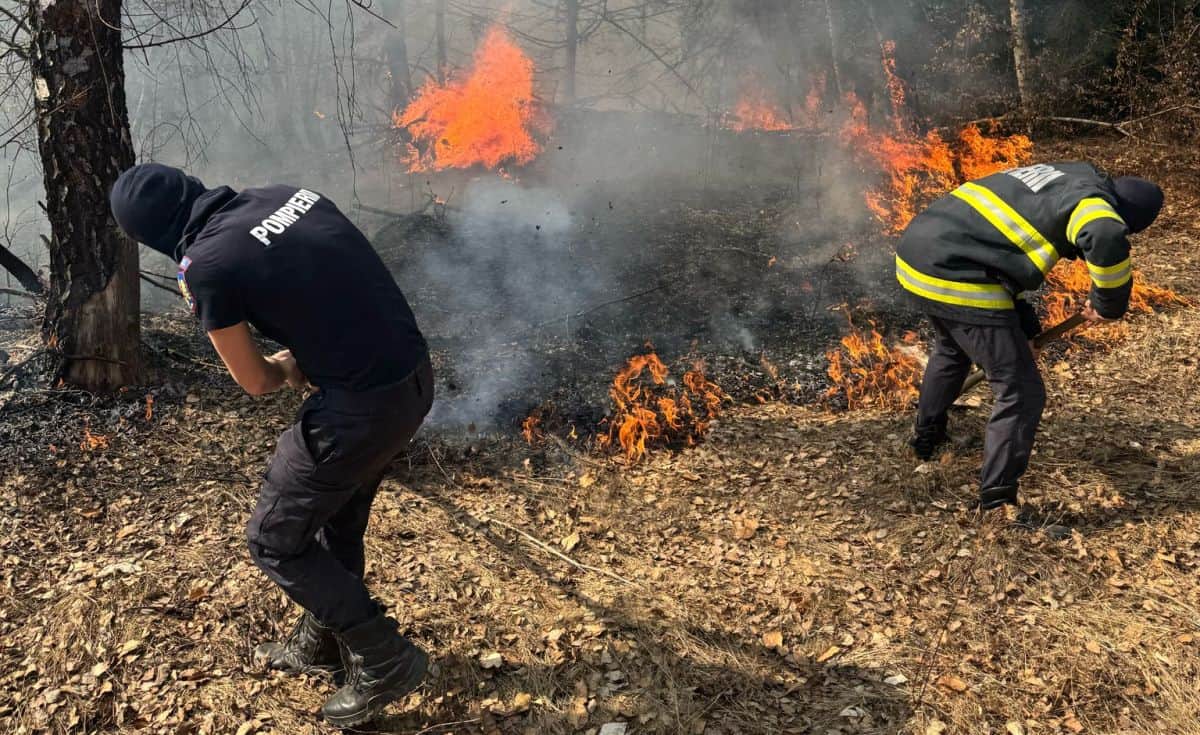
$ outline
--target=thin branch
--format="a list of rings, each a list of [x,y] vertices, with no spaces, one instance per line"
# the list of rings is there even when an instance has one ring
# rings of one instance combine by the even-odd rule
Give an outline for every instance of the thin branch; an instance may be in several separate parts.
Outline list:
[[[373,17],[389,26],[393,29],[397,29],[397,26],[393,24],[393,23],[377,13],[360,0],[348,0],[349,4],[354,6],[367,13]]]
[[[36,301],[40,300],[38,295],[27,292],[14,289],[0,287],[0,295],[17,297]]]
[[[174,296],[178,297],[179,295],[176,290],[167,287],[139,272],[139,278],[143,281],[156,288],[171,294]]]
[[[154,48],[182,42],[192,41],[212,34],[227,27],[246,9],[250,6],[252,0],[243,0],[241,5],[221,23],[206,30],[193,34],[140,44],[131,44],[123,45],[123,49],[130,50]],[[230,30],[243,30],[250,26],[241,26]]]
[[[630,586],[639,586],[638,584],[608,570],[581,563],[562,553],[528,533],[512,525],[494,518],[488,515],[483,515],[478,518],[486,523],[498,525],[517,534],[540,549],[581,570],[597,573],[623,583]],[[456,489],[461,490],[460,486],[445,470],[432,447],[428,447],[430,456],[447,482]]]

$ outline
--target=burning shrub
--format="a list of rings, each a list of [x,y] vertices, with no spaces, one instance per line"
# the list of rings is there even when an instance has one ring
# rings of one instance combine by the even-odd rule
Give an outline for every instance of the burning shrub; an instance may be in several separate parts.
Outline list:
[[[1048,289],[1041,300],[1048,326],[1062,321],[1078,311],[1085,302],[1092,285],[1090,274],[1085,261],[1079,259],[1060,264],[1046,275]],[[1190,305],[1190,301],[1171,290],[1145,281],[1139,272],[1135,270],[1129,310],[1134,313],[1147,313],[1172,305]],[[1096,338],[1098,333],[1089,329],[1087,333],[1093,341],[1105,341]]]
[[[730,399],[724,391],[705,376],[703,364],[699,362],[683,376],[682,389],[670,385],[668,368],[653,351],[631,358],[615,378],[609,392],[616,409],[597,439],[602,448],[619,446],[627,459],[633,462],[644,457],[648,449],[656,445],[670,447],[695,445],[707,431],[713,419],[719,415],[722,405]]]
[[[394,124],[410,132],[415,145],[409,145],[406,159],[410,172],[483,166],[493,170],[504,164],[523,165],[533,160],[542,149],[533,134],[549,132],[551,122],[535,99],[533,87],[534,64],[500,28],[492,28],[484,38],[475,54],[471,70],[440,85],[431,79],[403,112],[394,114]]]
[[[911,331],[903,336],[904,346],[888,347],[873,321],[869,321],[869,331],[859,330],[851,320],[849,334],[842,338],[840,346],[826,354],[829,364],[827,372],[832,384],[825,395],[827,399],[841,397],[850,410],[870,407],[901,409],[906,408],[918,397],[923,365],[916,355],[917,335]]]

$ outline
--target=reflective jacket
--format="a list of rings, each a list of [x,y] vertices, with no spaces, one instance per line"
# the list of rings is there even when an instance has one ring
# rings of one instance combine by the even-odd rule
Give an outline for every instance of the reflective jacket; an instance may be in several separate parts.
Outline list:
[[[1109,176],[1086,162],[1066,162],[1036,165],[997,173],[965,184],[936,201],[909,223],[897,247],[896,277],[903,288],[917,298],[922,309],[942,317],[975,324],[1016,322],[1019,310],[1032,311],[1023,301],[1026,293],[1037,289],[1060,258],[1085,258],[1093,282],[1089,300],[1101,316],[1115,319],[1126,312],[1132,285],[1132,270],[1126,225],[1116,211],[1117,200]]]

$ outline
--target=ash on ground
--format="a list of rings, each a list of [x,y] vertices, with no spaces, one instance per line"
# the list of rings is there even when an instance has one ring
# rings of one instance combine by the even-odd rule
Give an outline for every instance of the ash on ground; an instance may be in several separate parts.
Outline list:
[[[887,245],[869,242],[869,228],[846,234],[846,226],[825,216],[814,206],[801,207],[794,187],[747,188],[735,191],[612,192],[597,188],[583,194],[484,177],[470,182],[459,200],[464,203],[378,223],[372,239],[412,303],[433,350],[442,390],[430,422],[435,429],[481,431],[513,428],[534,409],[549,407],[566,424],[593,428],[607,412],[610,381],[630,356],[654,349],[678,377],[700,360],[711,378],[736,400],[772,399],[811,400],[825,388],[825,352],[845,328],[845,319],[832,311],[887,282]]]

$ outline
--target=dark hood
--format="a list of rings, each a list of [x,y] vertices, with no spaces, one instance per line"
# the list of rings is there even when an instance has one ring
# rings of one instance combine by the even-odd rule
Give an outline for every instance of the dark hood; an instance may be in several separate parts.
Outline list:
[[[1145,179],[1129,176],[1115,178],[1112,183],[1117,197],[1117,212],[1127,224],[1131,232],[1138,233],[1148,228],[1155,220],[1163,207],[1164,193],[1158,185]]]
[[[110,203],[114,218],[127,235],[150,248],[179,262],[182,256],[185,235],[194,235],[212,213],[221,208],[235,193],[226,186],[208,190],[199,179],[188,175],[179,169],[161,164],[151,163],[134,166],[121,174],[110,192]]]

